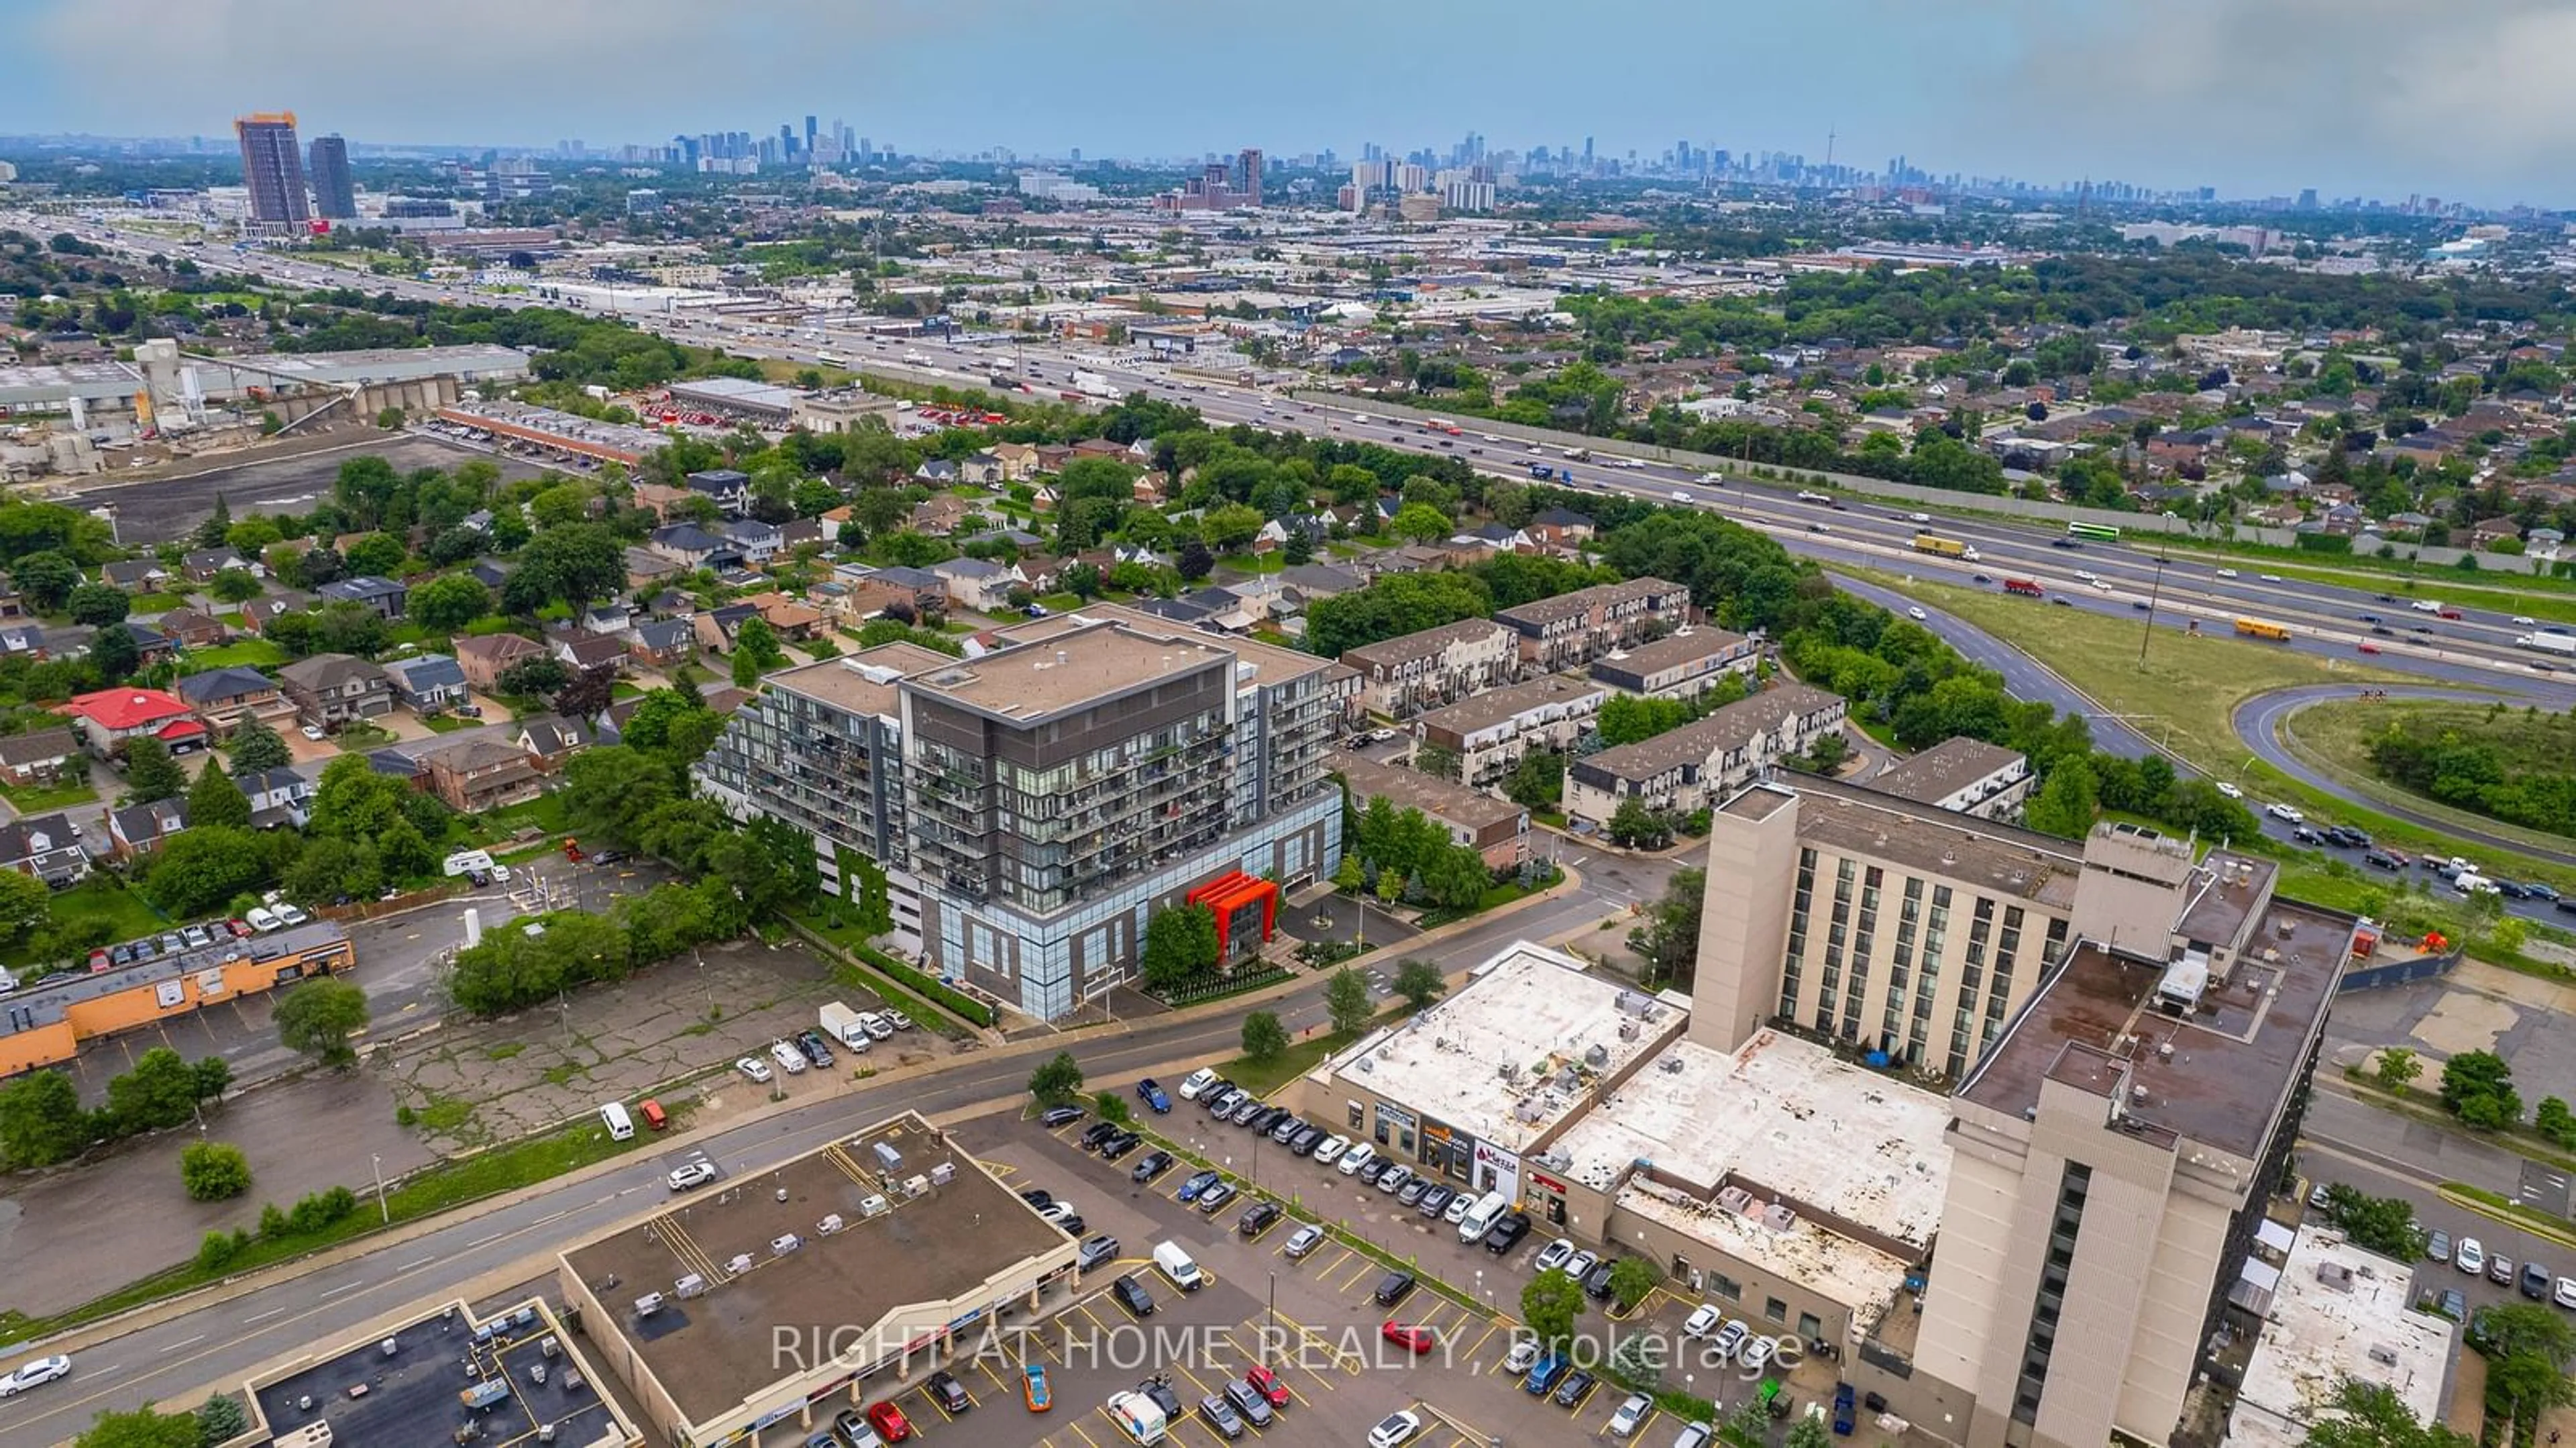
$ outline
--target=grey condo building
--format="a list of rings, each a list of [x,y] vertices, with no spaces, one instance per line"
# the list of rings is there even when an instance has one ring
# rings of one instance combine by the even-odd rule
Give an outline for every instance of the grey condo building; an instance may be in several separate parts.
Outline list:
[[[309,144],[308,171],[316,215],[331,220],[355,219],[357,213],[346,141],[336,134],[319,137]]]
[[[1325,755],[1358,677],[1342,665],[1289,650],[1205,634],[1111,605],[1000,629],[990,650],[963,659],[900,643],[773,674],[697,767],[699,787],[739,817],[781,817],[815,836],[826,887],[848,895],[844,851],[886,872],[899,945],[1033,1017],[1058,1019],[1131,977],[1150,913],[1187,900],[1211,905],[1229,952],[1256,946],[1274,927],[1280,890],[1331,874],[1340,862],[1340,795],[1325,771]]]
[[[237,119],[235,125],[248,197],[248,221],[255,226],[277,228],[302,225],[313,215],[308,202],[302,152],[298,142],[294,112],[252,114]]]

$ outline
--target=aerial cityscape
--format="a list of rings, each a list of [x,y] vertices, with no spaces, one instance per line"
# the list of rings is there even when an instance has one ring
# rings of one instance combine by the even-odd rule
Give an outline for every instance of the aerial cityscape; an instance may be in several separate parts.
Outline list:
[[[1432,4],[1400,42],[1356,8],[1241,20],[1130,0],[1086,16],[1007,4],[712,22],[656,4],[349,17],[296,0],[189,15],[33,0],[8,22],[34,69],[0,123],[0,1252],[0,1448],[514,1444],[872,1448],[957,1433],[1003,1448],[1639,1443],[1657,1448],[2530,1448],[2576,1428],[2576,555],[2576,239],[2558,6],[1999,5],[1966,16],[1674,14],[1617,0],[1581,20]]]

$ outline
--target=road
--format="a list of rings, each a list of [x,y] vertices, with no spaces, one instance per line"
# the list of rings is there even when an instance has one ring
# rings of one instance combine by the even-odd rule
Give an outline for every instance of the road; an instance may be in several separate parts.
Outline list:
[[[2239,705],[2231,722],[2236,732],[2259,757],[2281,772],[2319,789],[2341,794],[2343,787],[2290,752],[2283,738],[2288,718],[2303,707],[2326,700],[2355,697],[2360,691],[2357,687],[2319,685],[2280,690],[2251,697]],[[2576,853],[2518,841],[2469,826],[2435,818],[2400,804],[2362,801],[2383,814],[2486,848],[2532,856],[2567,865],[2576,865]],[[2491,701],[2488,697],[2432,688],[2392,686],[2381,692],[2394,699],[2427,699],[2483,705]]]
[[[622,1222],[662,1200],[670,1161],[700,1151],[740,1175],[808,1151],[902,1108],[933,1114],[1012,1098],[1024,1091],[1032,1058],[986,1054],[959,1057],[952,1067],[918,1079],[871,1086],[702,1138],[685,1138],[591,1180],[544,1189],[512,1205],[454,1220],[423,1235],[302,1276],[279,1280],[79,1352],[73,1377],[56,1387],[0,1403],[0,1448],[41,1448],[72,1436],[101,1409],[123,1409],[215,1385],[236,1386],[249,1368],[279,1354],[335,1343],[418,1298],[461,1291],[472,1279]],[[1572,849],[1563,857],[1583,873],[1582,887],[1466,929],[1415,952],[1454,973],[1516,939],[1544,939],[1574,931],[1635,901],[1652,899],[1683,860],[1604,856]],[[1240,1047],[1239,1014],[1156,1020],[1130,1027],[1124,1034],[1067,1041],[1093,1083],[1115,1082],[1194,1061],[1230,1058]],[[1329,1026],[1318,976],[1274,1006],[1293,1035]]]

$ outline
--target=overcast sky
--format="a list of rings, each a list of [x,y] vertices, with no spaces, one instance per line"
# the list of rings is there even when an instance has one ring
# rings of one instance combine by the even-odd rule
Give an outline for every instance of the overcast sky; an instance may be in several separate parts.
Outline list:
[[[1839,0],[1802,6],[1744,0],[1297,0],[826,0],[805,4],[624,0],[0,0],[0,30],[16,53],[0,93],[0,131],[220,136],[239,111],[294,108],[308,133],[336,130],[358,141],[606,145],[723,129],[769,132],[809,111],[910,151],[1180,156],[1256,145],[1274,153],[1449,144],[1473,129],[1495,149],[1567,144],[1651,156],[1675,142],[1825,155],[1874,169],[1898,153],[1930,169],[2048,181],[2109,176],[2160,187],[2217,186],[2224,195],[2420,193],[2490,202],[2576,203],[2566,156],[2576,148],[2575,0]]]

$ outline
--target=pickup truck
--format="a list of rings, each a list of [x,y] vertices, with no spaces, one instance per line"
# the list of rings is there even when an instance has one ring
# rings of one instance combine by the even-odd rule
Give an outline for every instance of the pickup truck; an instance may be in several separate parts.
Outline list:
[[[1155,1078],[1146,1078],[1138,1083],[1135,1094],[1157,1114],[1167,1114],[1171,1108],[1170,1098]]]

